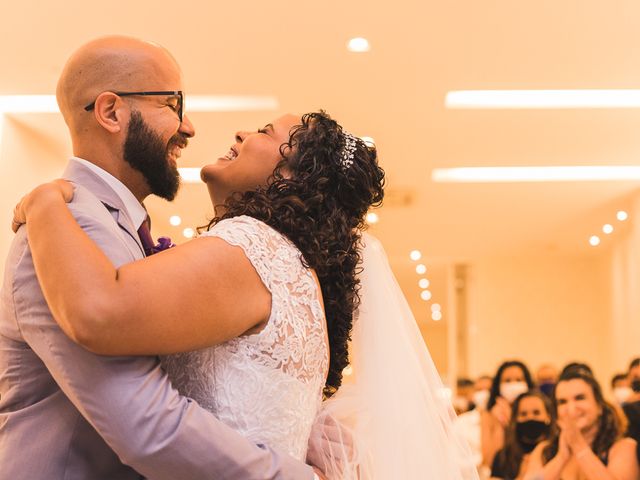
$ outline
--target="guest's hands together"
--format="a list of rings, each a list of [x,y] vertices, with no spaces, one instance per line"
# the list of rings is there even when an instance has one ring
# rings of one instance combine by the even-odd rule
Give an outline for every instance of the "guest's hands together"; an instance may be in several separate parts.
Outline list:
[[[65,180],[60,179],[40,185],[23,197],[15,207],[13,213],[13,218],[11,228],[15,234],[21,225],[26,223],[28,210],[34,205],[45,205],[49,202],[62,200],[66,203],[70,202],[73,198],[74,190],[73,184]]]
[[[511,406],[507,400],[501,396],[497,396],[495,405],[491,409],[491,413],[499,422],[505,429],[510,422],[511,414]]]
[[[561,429],[560,440],[560,448],[562,445],[563,440],[571,453],[571,454],[575,455],[579,453],[590,449],[591,447],[584,437],[580,429],[577,425],[575,416],[567,415],[557,422]]]
[[[560,457],[565,464],[570,458],[571,456],[571,450],[568,443],[567,438],[567,432],[563,429],[561,429],[559,437],[559,444],[558,448],[557,457]]]

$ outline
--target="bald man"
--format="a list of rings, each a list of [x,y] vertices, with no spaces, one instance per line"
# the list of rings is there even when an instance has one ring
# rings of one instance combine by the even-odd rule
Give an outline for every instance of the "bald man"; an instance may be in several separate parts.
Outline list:
[[[123,480],[145,478],[174,480],[203,479],[315,479],[312,468],[266,447],[254,445],[172,388],[156,357],[103,357],[92,354],[71,342],[53,320],[38,284],[26,236],[26,228],[18,230],[8,256],[0,299],[0,478],[38,480]],[[77,185],[74,199],[69,207],[79,223],[117,267],[154,252],[142,239],[147,217],[142,201],[151,193],[172,201],[179,187],[178,157],[195,131],[184,111],[180,68],[168,52],[157,45],[125,37],[109,37],[92,41],[75,52],[64,67],[57,89],[58,104],[70,131],[74,155],[62,176]]]

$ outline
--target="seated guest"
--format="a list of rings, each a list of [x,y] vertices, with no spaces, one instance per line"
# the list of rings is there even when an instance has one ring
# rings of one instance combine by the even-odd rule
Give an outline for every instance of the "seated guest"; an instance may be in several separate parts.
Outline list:
[[[456,394],[452,401],[456,414],[459,415],[470,410],[474,407],[473,403],[474,383],[471,379],[463,377],[457,379],[457,383]]]
[[[627,375],[630,386],[632,390],[632,394],[628,397],[626,401],[622,406],[626,417],[628,421],[628,428],[626,434],[638,442],[638,458],[640,461],[640,358],[635,358],[630,364]]]
[[[560,374],[560,376],[561,376],[567,372],[567,371],[575,369],[579,369],[586,370],[591,376],[595,377],[595,376],[592,369],[588,364],[580,362],[570,362],[564,366]]]
[[[504,436],[505,430],[511,419],[512,404],[519,395],[532,389],[534,385],[529,371],[525,364],[519,361],[506,361],[500,365],[493,380],[486,411],[481,413],[481,439],[482,465],[487,468],[491,467],[495,455],[504,445]]]
[[[551,398],[553,389],[557,380],[558,376],[558,371],[556,367],[550,364],[542,364],[537,370],[535,374],[535,380],[538,389],[550,398]]]
[[[632,439],[623,437],[623,423],[615,407],[605,401],[599,384],[588,370],[575,366],[561,374],[554,392],[554,407],[560,433],[553,433],[548,441],[541,442],[531,454],[525,480],[566,480],[637,480],[639,472],[636,456],[636,442]]]
[[[612,395],[617,405],[622,406],[633,396],[633,390],[631,389],[629,379],[626,373],[618,373],[613,376],[611,382]]]
[[[493,380],[492,376],[486,375],[481,375],[475,380],[474,385],[473,402],[476,409],[481,410],[485,410],[487,405]]]
[[[479,469],[482,463],[481,438],[481,430],[480,426],[481,420],[481,412],[485,410],[489,399],[492,382],[492,377],[486,375],[482,375],[476,379],[474,383],[473,402],[474,408],[468,411],[463,413],[456,418],[455,426],[461,436],[465,438],[471,449],[474,465]],[[480,478],[486,478],[489,472],[487,471],[487,475]]]
[[[552,429],[556,428],[552,415],[552,407],[551,400],[542,392],[535,390],[531,390],[517,397],[513,404],[511,419],[505,433],[505,447],[497,453],[494,459],[491,471],[491,478],[495,479],[518,480],[523,478],[527,468],[530,453],[540,441],[548,439]]]

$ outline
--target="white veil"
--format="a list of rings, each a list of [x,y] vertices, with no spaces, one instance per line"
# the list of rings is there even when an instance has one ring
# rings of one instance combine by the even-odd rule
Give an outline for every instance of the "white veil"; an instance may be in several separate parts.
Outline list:
[[[478,478],[469,448],[464,439],[457,435],[453,425],[455,414],[448,398],[443,395],[443,385],[404,296],[391,270],[385,253],[379,241],[370,235],[364,233],[363,266],[360,295],[361,302],[354,328],[350,355],[354,380],[340,388],[337,393],[323,404],[310,445],[315,445],[312,451],[322,452],[321,458],[312,458],[313,463],[322,468],[330,480],[381,480],[402,479],[465,480]]]

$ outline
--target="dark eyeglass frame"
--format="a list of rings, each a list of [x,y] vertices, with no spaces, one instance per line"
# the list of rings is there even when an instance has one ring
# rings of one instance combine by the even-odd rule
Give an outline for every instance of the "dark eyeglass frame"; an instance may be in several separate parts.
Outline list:
[[[127,92],[114,91],[113,93],[121,97],[128,96],[178,96],[180,100],[178,112],[178,116],[181,123],[183,121],[184,99],[183,91],[149,91]],[[94,109],[96,101],[93,102],[84,107],[85,111],[90,111]]]

